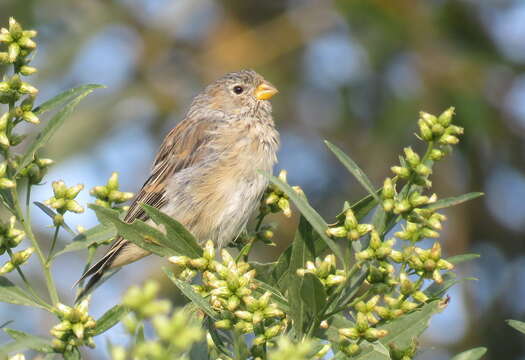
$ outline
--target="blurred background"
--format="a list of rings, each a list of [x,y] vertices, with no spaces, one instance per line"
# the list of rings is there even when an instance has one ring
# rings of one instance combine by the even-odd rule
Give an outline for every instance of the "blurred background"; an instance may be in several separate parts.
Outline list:
[[[246,68],[256,69],[281,90],[273,100],[275,120],[283,138],[278,167],[288,169],[290,183],[302,186],[313,204],[329,222],[338,212],[344,199],[354,201],[366,194],[324,146],[322,140],[327,139],[343,148],[379,186],[405,145],[421,145],[413,135],[419,110],[437,113],[452,105],[457,109],[457,122],[466,128],[465,136],[453,155],[437,166],[433,182],[439,197],[452,196],[471,191],[485,191],[485,197],[449,210],[444,233],[445,252],[449,255],[475,251],[483,257],[460,269],[461,276],[477,276],[480,281],[463,283],[450,290],[451,302],[445,312],[433,318],[417,360],[446,360],[459,351],[476,346],[488,346],[487,359],[525,359],[525,338],[505,324],[505,318],[525,318],[525,141],[525,2],[521,0],[341,0],[337,1],[277,0],[255,1],[237,0],[0,0],[0,24],[5,27],[9,16],[14,16],[27,28],[39,29],[37,57],[34,64],[41,70],[33,82],[41,90],[39,100],[47,99],[64,89],[84,83],[100,83],[108,86],[86,99],[45,150],[45,156],[58,160],[47,180],[64,179],[68,185],[84,183],[87,189],[104,183],[112,171],[119,171],[123,190],[136,192],[146,178],[152,158],[165,133],[182,119],[191,99],[201,88],[225,72]],[[95,317],[119,301],[125,288],[152,276],[164,281],[157,259],[150,258],[125,268],[95,293],[90,304]],[[20,312],[16,306],[0,305],[0,321],[14,319],[12,326],[21,330],[36,329],[44,335],[54,320],[37,312]],[[71,287],[83,270],[84,252],[58,260],[55,270],[63,298],[69,301],[75,296]],[[289,243],[297,220],[274,219],[281,224],[276,236],[277,249],[260,248],[257,253],[261,259],[270,260]],[[67,218],[68,224],[89,227],[97,222],[91,212]],[[48,218],[33,211],[42,238],[51,237]],[[34,201],[50,198],[50,185],[35,188]],[[105,339],[101,338],[91,359],[106,358]],[[113,342],[125,341],[124,330],[117,327],[109,333]],[[177,297],[174,287],[166,283],[164,296]],[[86,190],[82,192],[83,204],[91,201]],[[70,236],[64,233],[60,241],[69,242]],[[0,342],[8,341],[2,333]]]

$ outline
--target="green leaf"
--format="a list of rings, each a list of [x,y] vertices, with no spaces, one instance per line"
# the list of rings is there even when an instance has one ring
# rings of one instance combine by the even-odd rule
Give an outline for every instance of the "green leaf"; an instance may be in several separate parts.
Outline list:
[[[334,241],[326,235],[327,225],[323,218],[311,207],[306,198],[296,193],[294,189],[274,176],[269,176],[270,182],[277,186],[286,194],[312,226],[316,230],[320,237],[332,251],[341,261],[344,264],[346,264],[345,260],[340,249]]]
[[[450,257],[446,259],[446,260],[454,265],[480,258],[480,255],[478,254],[473,253],[469,253],[467,254],[463,254]]]
[[[20,288],[16,286],[5,277],[0,277],[0,302],[10,303],[12,304],[43,308],[45,308],[33,300],[29,294],[28,294]]]
[[[380,327],[380,328],[388,331],[387,335],[379,340],[382,344],[387,345],[392,343],[401,348],[405,348],[411,345],[413,341],[419,337],[428,326],[431,316],[443,310],[444,306],[443,302],[440,300],[435,300],[410,313],[392,321]]]
[[[433,203],[426,206],[425,208],[435,210],[446,208],[458,205],[467,201],[469,201],[484,195],[484,193],[480,192],[473,192],[465,194],[456,197],[452,197],[441,199]]]
[[[43,103],[34,109],[33,112],[37,115],[41,115],[48,111],[61,105],[69,100],[74,97],[76,97],[88,91],[93,90],[97,88],[103,88],[106,86],[95,84],[86,84],[88,85],[83,85],[73,88],[67,90],[57,95],[51,99]]]
[[[115,237],[117,234],[116,228],[111,224],[109,225],[99,224],[94,227],[83,232],[74,237],[71,243],[67,244],[63,249],[55,254],[55,257],[69,252],[83,250],[94,244],[99,244]]]
[[[7,328],[3,330],[15,341],[23,344],[24,348],[28,348],[36,351],[46,353],[50,353],[54,351],[49,340],[42,337],[39,337],[34,335],[28,334],[24,332],[12,329]]]
[[[483,347],[480,347],[465,351],[453,357],[451,360],[479,360],[487,351],[487,349]]]
[[[131,224],[125,223],[118,217],[118,212],[107,208],[92,204],[89,204],[88,207],[95,211],[98,217],[113,223],[117,229],[117,232],[127,240],[132,242],[138,246],[159,256],[164,257],[175,255],[172,250],[166,248],[152,243],[144,239],[143,233],[145,229],[144,226],[148,226],[138,220]],[[151,231],[158,235],[158,230],[151,228]]]
[[[370,180],[366,175],[352,159],[346,155],[343,151],[333,144],[325,140],[325,143],[338,159],[354,176],[363,187],[368,191],[370,195],[374,197],[377,202],[380,202],[380,198],[376,193],[376,191]]]
[[[54,134],[73,111],[80,101],[97,88],[101,88],[101,85],[88,85],[67,103],[68,104],[52,117],[37,137],[31,144],[26,152],[20,161],[17,173],[28,165],[34,158],[36,152],[42,147],[46,145]],[[44,109],[50,108],[48,104]]]
[[[306,273],[302,282],[300,292],[303,303],[306,305],[305,309],[307,313],[311,314],[311,319],[316,317],[324,307],[326,304],[327,296],[324,287],[318,278],[314,275],[310,273]]]
[[[106,312],[96,321],[96,325],[93,330],[95,335],[98,335],[105,332],[111,328],[119,322],[129,311],[125,306],[119,304],[114,306]]]
[[[507,324],[517,330],[525,334],[525,322],[523,322],[515,320],[507,320]]]
[[[163,270],[171,281],[176,285],[183,294],[203,311],[208,315],[215,320],[217,321],[218,315],[214,309],[210,305],[206,299],[196,292],[194,290],[190,284],[184,281],[182,281],[176,278],[172,271],[164,267],[163,266]]]
[[[302,294],[302,289],[305,278],[297,275],[297,270],[305,267],[306,261],[315,259],[314,239],[312,235],[312,226],[303,215],[302,215],[292,244],[290,260],[286,278],[282,287],[283,289],[288,289],[288,294],[287,298],[290,306],[291,316],[295,323],[297,334],[301,336],[305,328],[307,320],[307,305],[304,300]]]
[[[352,357],[352,360],[389,360],[391,359],[389,351],[386,346],[379,342],[376,342],[372,344],[365,341],[362,345],[364,348],[360,354],[355,357]]]
[[[328,340],[333,343],[340,343],[340,336],[338,330],[342,328],[350,328],[354,327],[355,323],[340,314],[335,314],[337,315],[331,316],[327,321],[329,326],[325,329],[319,328],[316,332],[316,336],[322,339]]]
[[[177,221],[154,207],[142,203],[142,206],[145,211],[152,220],[159,225],[164,225],[167,233],[167,241],[164,245],[170,248],[180,254],[193,258],[202,257],[203,251],[192,234],[181,224]]]
[[[35,205],[39,208],[53,220],[55,216],[57,213],[50,208],[48,207],[44,204],[40,202],[34,202]],[[73,235],[77,235],[76,234],[64,221],[61,226],[68,232]]]

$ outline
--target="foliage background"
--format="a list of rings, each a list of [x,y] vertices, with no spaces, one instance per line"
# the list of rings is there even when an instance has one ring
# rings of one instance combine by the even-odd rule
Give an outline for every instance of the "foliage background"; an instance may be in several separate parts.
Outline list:
[[[502,321],[507,318],[523,319],[525,312],[525,263],[523,238],[525,231],[525,73],[525,3],[520,0],[338,0],[275,0],[257,1],[235,0],[0,0],[0,23],[5,24],[9,16],[15,16],[25,27],[39,29],[39,49],[35,64],[41,73],[33,83],[42,90],[38,99],[45,99],[68,87],[87,82],[103,83],[109,87],[89,98],[59,132],[45,155],[61,161],[52,170],[49,179],[63,179],[69,184],[84,182],[87,188],[104,183],[112,170],[120,171],[123,189],[135,192],[147,176],[149,164],[164,133],[183,117],[190,100],[203,86],[225,72],[250,67],[263,74],[282,91],[273,101],[275,117],[283,139],[279,167],[289,170],[289,183],[300,185],[327,220],[339,211],[343,199],[357,200],[365,193],[321,143],[324,137],[344,148],[378,186],[404,144],[415,143],[406,128],[416,129],[417,112],[421,109],[436,113],[452,104],[457,107],[457,123],[468,130],[453,157],[442,164],[433,181],[440,196],[451,196],[469,191],[485,191],[487,197],[449,210],[444,236],[446,253],[479,252],[483,257],[461,272],[481,279],[453,288],[448,309],[434,318],[424,340],[425,350],[418,360],[443,360],[462,349],[483,345],[489,348],[487,359],[525,359],[525,344],[521,336]],[[119,301],[125,288],[152,276],[167,282],[164,295],[182,301],[160,271],[157,259],[151,258],[128,267],[95,293],[91,307],[95,317]],[[58,261],[54,271],[63,295],[73,297],[71,286],[83,270],[83,257],[71,257]],[[44,333],[52,321],[38,312],[15,313],[16,306],[0,305],[0,321],[14,319],[21,331],[41,326]],[[297,219],[283,221],[275,240],[283,249]],[[88,227],[96,222],[92,213],[72,217],[67,222]],[[50,196],[50,185],[35,191],[34,199],[43,200]],[[125,338],[122,328],[114,328],[109,335],[115,343]],[[104,357],[104,342],[100,340],[92,358]],[[267,248],[255,252],[260,258],[272,259],[274,254]],[[47,216],[35,217],[36,224],[48,224]]]

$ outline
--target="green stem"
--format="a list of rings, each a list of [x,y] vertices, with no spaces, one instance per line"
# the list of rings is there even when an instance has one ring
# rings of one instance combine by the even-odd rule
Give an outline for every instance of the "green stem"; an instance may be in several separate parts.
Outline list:
[[[49,264],[52,258],[53,252],[57,241],[58,235],[60,229],[60,225],[56,225],[53,237],[51,244],[46,262],[48,264]]]
[[[15,267],[20,277],[24,283],[26,288],[31,294],[36,302],[38,303],[49,310],[51,309],[51,306],[41,298],[33,288],[25,275],[19,265],[16,265]],[[13,253],[12,251],[9,247],[7,250],[8,256],[9,254],[11,261],[13,258]]]
[[[53,304],[57,304],[59,301],[58,293],[51,273],[51,269],[50,264],[47,263],[46,259],[34,234],[31,227],[30,218],[25,218],[20,204],[18,192],[15,186],[11,191],[13,199],[15,210],[17,214],[18,219],[24,227],[25,232],[33,246],[39,258],[42,268],[46,282],[46,284],[52,303]]]

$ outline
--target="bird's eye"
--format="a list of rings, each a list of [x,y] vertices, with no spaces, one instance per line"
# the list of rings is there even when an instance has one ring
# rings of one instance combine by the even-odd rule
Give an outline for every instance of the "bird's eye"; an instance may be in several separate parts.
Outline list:
[[[237,94],[241,94],[244,90],[245,89],[241,86],[237,85],[238,86],[234,86],[233,89],[234,93]]]

